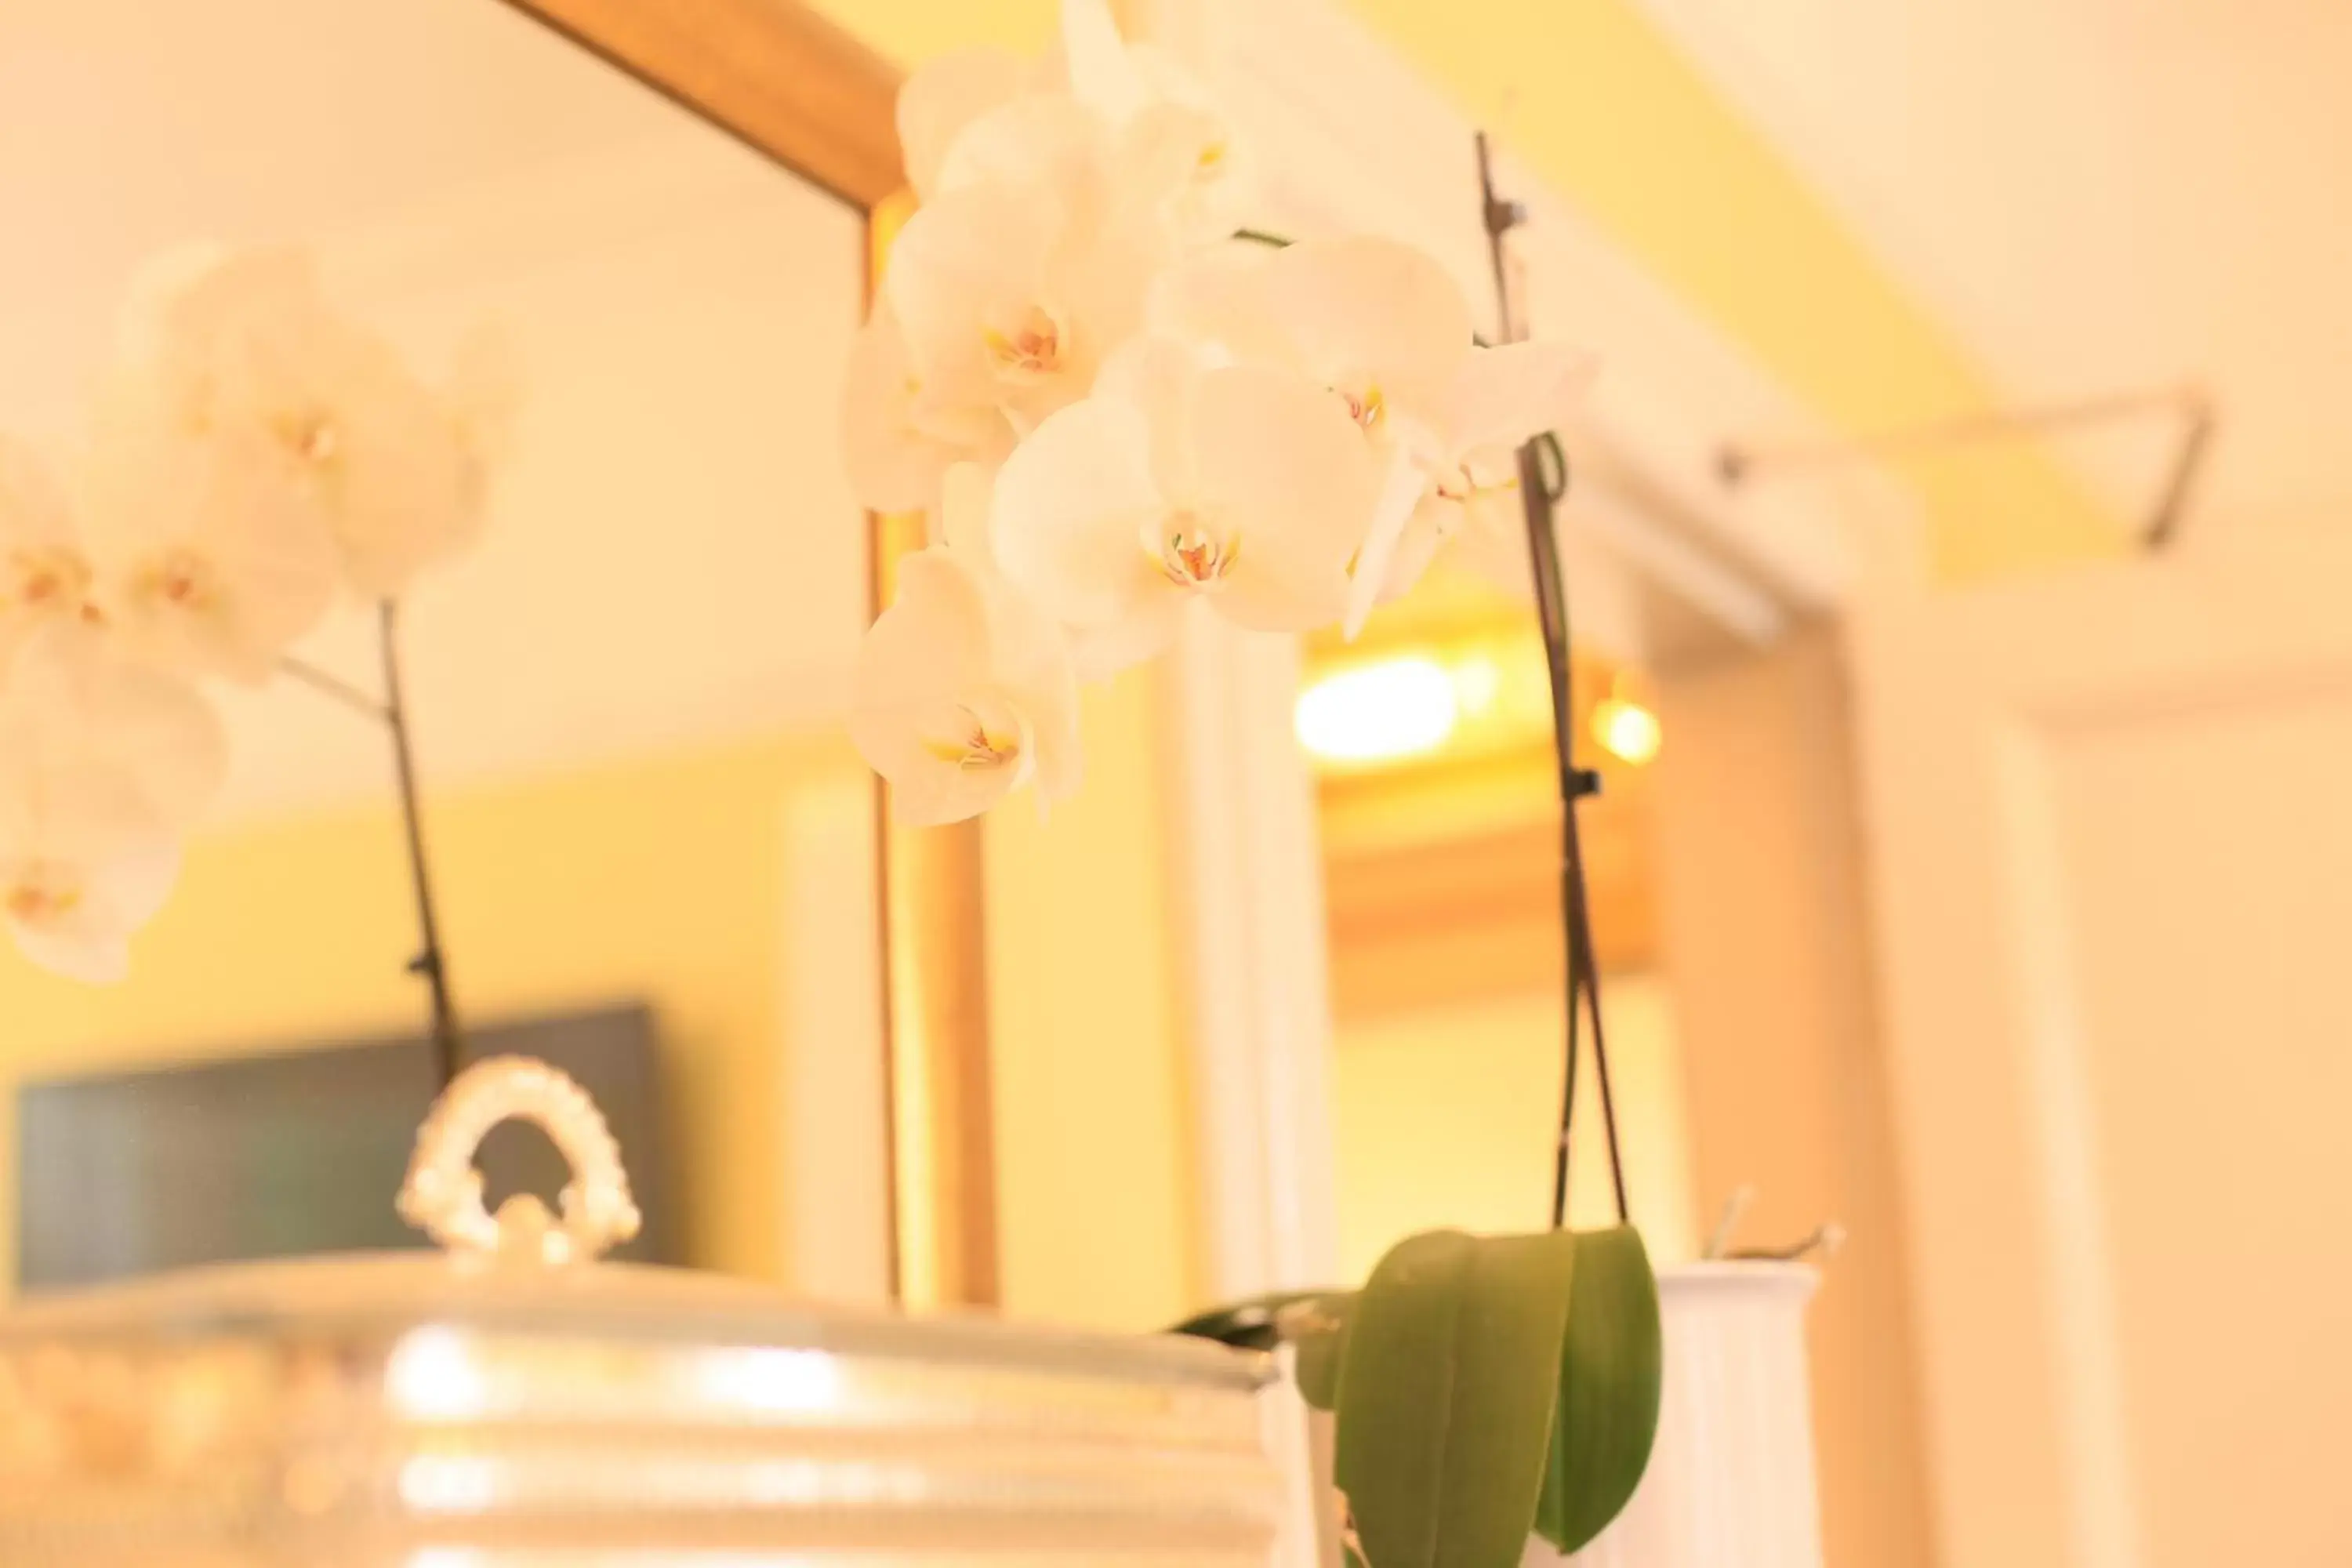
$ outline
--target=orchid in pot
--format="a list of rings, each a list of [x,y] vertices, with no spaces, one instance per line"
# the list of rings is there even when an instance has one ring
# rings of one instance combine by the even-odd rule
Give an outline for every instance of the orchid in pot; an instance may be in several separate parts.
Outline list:
[[[870,629],[856,669],[852,735],[913,826],[964,820],[1027,787],[1046,805],[1079,786],[1078,688],[1165,649],[1184,616],[1213,615],[1253,632],[1358,626],[1447,550],[1529,550],[1552,668],[1566,816],[1563,901],[1571,940],[1570,1086],[1580,1013],[1599,1027],[1572,801],[1585,784],[1568,751],[1565,612],[1549,515],[1565,479],[1549,436],[1573,410],[1590,374],[1585,355],[1558,343],[1478,341],[1467,297],[1442,265],[1414,247],[1369,236],[1284,241],[1246,229],[1254,162],[1234,126],[1175,61],[1120,38],[1101,0],[1065,0],[1060,51],[1044,64],[987,50],[948,58],[914,76],[901,94],[898,128],[920,206],[898,237],[847,376],[847,465],[864,500],[878,511],[929,513],[933,543],[901,563],[898,595]],[[1291,1347],[1301,1392],[1337,1418],[1335,1479],[1350,1505],[1350,1549],[1370,1568],[1516,1565],[1532,1531],[1565,1552],[1590,1542],[1626,1503],[1646,1464],[1658,1415],[1662,1353],[1656,1287],[1640,1237],[1628,1226],[1581,1236],[1564,1229],[1564,1152],[1551,1231],[1523,1237],[1415,1236],[1392,1249],[1360,1289],[1279,1296],[1208,1312],[1181,1327],[1242,1345]],[[1484,210],[1497,258],[1517,213],[1488,188]]]

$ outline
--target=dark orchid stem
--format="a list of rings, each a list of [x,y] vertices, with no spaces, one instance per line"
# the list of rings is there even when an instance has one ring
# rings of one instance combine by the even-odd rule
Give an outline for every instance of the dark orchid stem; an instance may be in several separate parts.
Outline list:
[[[279,671],[301,681],[320,694],[377,721],[388,721],[389,713],[382,701],[354,684],[298,658],[289,656],[280,658],[278,666]]]
[[[428,984],[431,1007],[431,1030],[437,1085],[446,1090],[462,1066],[462,1035],[452,997],[431,883],[397,648],[397,605],[388,599],[380,604],[379,619],[383,694],[382,700],[347,680],[298,658],[281,658],[279,669],[331,700],[385,726],[391,737],[420,934],[420,950],[405,967]]]
[[[1570,625],[1554,518],[1555,502],[1566,494],[1568,475],[1564,453],[1555,439],[1528,441],[1517,454],[1520,483],[1551,695],[1561,808],[1561,900],[1567,976],[1566,1057],[1559,1139],[1555,1150],[1552,1220],[1555,1228],[1565,1226],[1580,1049],[1580,1016],[1589,1010],[1617,1217],[1622,1225],[1630,1218],[1607,1052],[1579,818],[1579,802],[1600,788],[1597,773],[1578,767],[1575,758]],[[1504,342],[1518,340],[1506,247],[1507,235],[1526,219],[1522,206],[1496,195],[1488,142],[1483,132],[1476,137],[1484,212]],[[1556,463],[1556,472],[1547,472],[1546,457]]]
[[[461,1034],[450,989],[423,835],[420,806],[397,649],[397,607],[388,598],[380,605],[380,629],[384,699],[382,710],[392,739],[420,932],[420,950],[407,968],[424,978],[429,989],[436,1074],[439,1087],[445,1090],[458,1074],[461,1056]]]

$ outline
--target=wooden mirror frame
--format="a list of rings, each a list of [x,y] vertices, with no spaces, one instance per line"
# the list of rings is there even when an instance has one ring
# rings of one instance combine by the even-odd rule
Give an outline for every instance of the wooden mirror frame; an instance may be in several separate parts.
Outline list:
[[[1000,1299],[980,830],[977,821],[945,828],[907,829],[891,824],[879,779],[876,780],[887,1071],[893,1292],[909,1308],[996,1304]],[[506,0],[866,216],[870,288],[891,235],[910,207],[894,120],[899,72],[857,40],[795,0]],[[869,612],[888,602],[898,559],[926,542],[925,518],[870,518]]]

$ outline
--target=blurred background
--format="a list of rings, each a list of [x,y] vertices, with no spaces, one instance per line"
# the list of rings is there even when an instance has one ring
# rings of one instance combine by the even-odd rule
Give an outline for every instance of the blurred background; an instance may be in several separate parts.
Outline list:
[[[2352,1400],[2339,1107],[2352,1098],[2352,1005],[2336,975],[2352,916],[2352,460],[2349,457],[2352,10],[2335,0],[1133,0],[1121,16],[1203,68],[1275,152],[1269,224],[1406,232],[1486,289],[1469,129],[1486,127],[1532,214],[1515,263],[1533,326],[1601,353],[1591,418],[1566,434],[1575,744],[1603,786],[1581,813],[1632,1212],[1662,1261],[1697,1258],[1741,1193],[1738,1245],[1778,1247],[1841,1226],[1811,1321],[1826,1557],[1835,1568],[2352,1563],[2334,1426]],[[837,725],[866,604],[866,532],[837,469],[836,384],[869,270],[863,216],[496,0],[15,1],[0,19],[1,423],[62,437],[134,263],[186,237],[309,238],[341,290],[428,359],[484,317],[520,341],[527,422],[486,546],[418,599],[415,700],[460,999],[626,1100],[625,1136],[661,1196],[654,1254],[829,1295],[887,1288],[874,801]],[[1449,568],[1350,640],[1248,647],[1206,637],[1087,696],[1087,787],[1047,819],[1017,805],[982,828],[996,1277],[1009,1314],[1139,1331],[1265,1285],[1358,1279],[1397,1237],[1435,1226],[1524,1230],[1547,1220],[1564,1057],[1557,785],[1542,649],[1523,584]],[[282,1203],[338,1154],[319,1117],[372,1118],[379,1164],[425,1093],[404,886],[379,737],[293,689],[238,701],[235,797],[116,992],[81,991],[0,954],[0,1078],[17,1284],[108,1277],[184,1260],[390,1241],[357,1173],[286,1226],[191,1226],[175,1205]],[[975,42],[1044,47],[1051,0],[819,0],[818,9],[900,68]],[[1608,1215],[1606,1162],[1588,1120],[1570,1184],[1580,1224]],[[365,672],[363,624],[322,630],[316,662]],[[244,1163],[207,1199],[186,1175],[228,1139]]]

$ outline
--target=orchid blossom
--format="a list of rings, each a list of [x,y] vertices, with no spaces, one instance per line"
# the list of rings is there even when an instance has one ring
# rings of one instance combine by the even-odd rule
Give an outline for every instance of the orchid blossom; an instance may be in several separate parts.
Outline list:
[[[162,668],[256,683],[268,679],[289,647],[318,624],[332,602],[339,581],[335,545],[299,492],[283,482],[273,453],[254,451],[252,436],[202,440],[150,428],[101,440],[89,479],[87,521],[103,616],[126,647]]]
[[[78,623],[94,617],[93,570],[77,535],[70,504],[63,483],[36,452],[22,443],[0,438],[0,671],[27,638],[47,625]]]
[[[1378,584],[1382,603],[1409,592],[1438,552],[1450,548],[1474,571],[1516,592],[1526,585],[1528,566],[1517,453],[1525,443],[1568,422],[1583,398],[1594,368],[1589,355],[1560,344],[1531,342],[1471,351],[1433,421],[1422,433],[1418,460],[1429,479],[1421,498],[1396,537]]]
[[[1080,775],[1077,681],[1062,633],[995,571],[980,547],[990,501],[988,475],[976,466],[959,465],[946,476],[944,502],[950,542],[919,552],[898,563],[897,597],[866,635],[855,675],[849,732],[864,757],[892,784],[892,814],[905,825],[934,826],[975,816],[1017,788],[1034,782],[1042,805],[1072,794]]]
[[[179,837],[218,789],[226,750],[212,708],[185,682],[119,658],[99,629],[61,624],[39,630],[19,651],[0,688],[0,915],[27,956],[45,968],[88,982],[120,979],[126,967],[128,938],[159,909],[176,875]]]
[[[1013,428],[1000,409],[966,405],[960,408],[926,396],[926,382],[917,372],[895,314],[886,302],[877,306],[853,343],[845,394],[844,421],[845,466],[855,493],[866,509],[886,513],[932,511],[939,506],[942,479],[950,466],[966,460],[993,466],[1013,447]]]
[[[1488,350],[1475,345],[1466,297],[1439,262],[1413,247],[1374,237],[1303,242],[1265,258],[1212,254],[1168,274],[1156,284],[1150,313],[1156,327],[1210,342],[1238,359],[1283,364],[1330,390],[1361,430],[1386,476],[1354,574],[1345,626],[1351,636],[1376,603],[1409,588],[1442,542],[1460,532],[1472,498],[1509,489],[1516,445],[1557,426],[1572,409],[1591,372],[1584,355],[1559,344],[1531,343]]]
[[[182,253],[150,269],[125,312],[119,364],[101,405],[100,462],[116,468],[180,442],[207,445],[256,469],[253,479],[230,481],[247,491],[273,482],[287,489],[334,543],[348,586],[368,598],[397,595],[425,566],[468,543],[479,529],[484,487],[482,445],[458,409],[422,384],[383,342],[329,308],[302,252],[282,249]]]
[[[1148,343],[1123,363],[1102,394],[1050,418],[1005,461],[990,521],[994,552],[1008,578],[1075,634],[1115,641],[1129,663],[1166,647],[1186,605],[1203,603],[1238,626],[1265,630],[1303,630],[1336,619],[1346,605],[1349,564],[1360,545],[1374,493],[1374,473],[1354,426],[1326,394],[1286,373],[1262,366],[1187,367],[1178,346]]]

